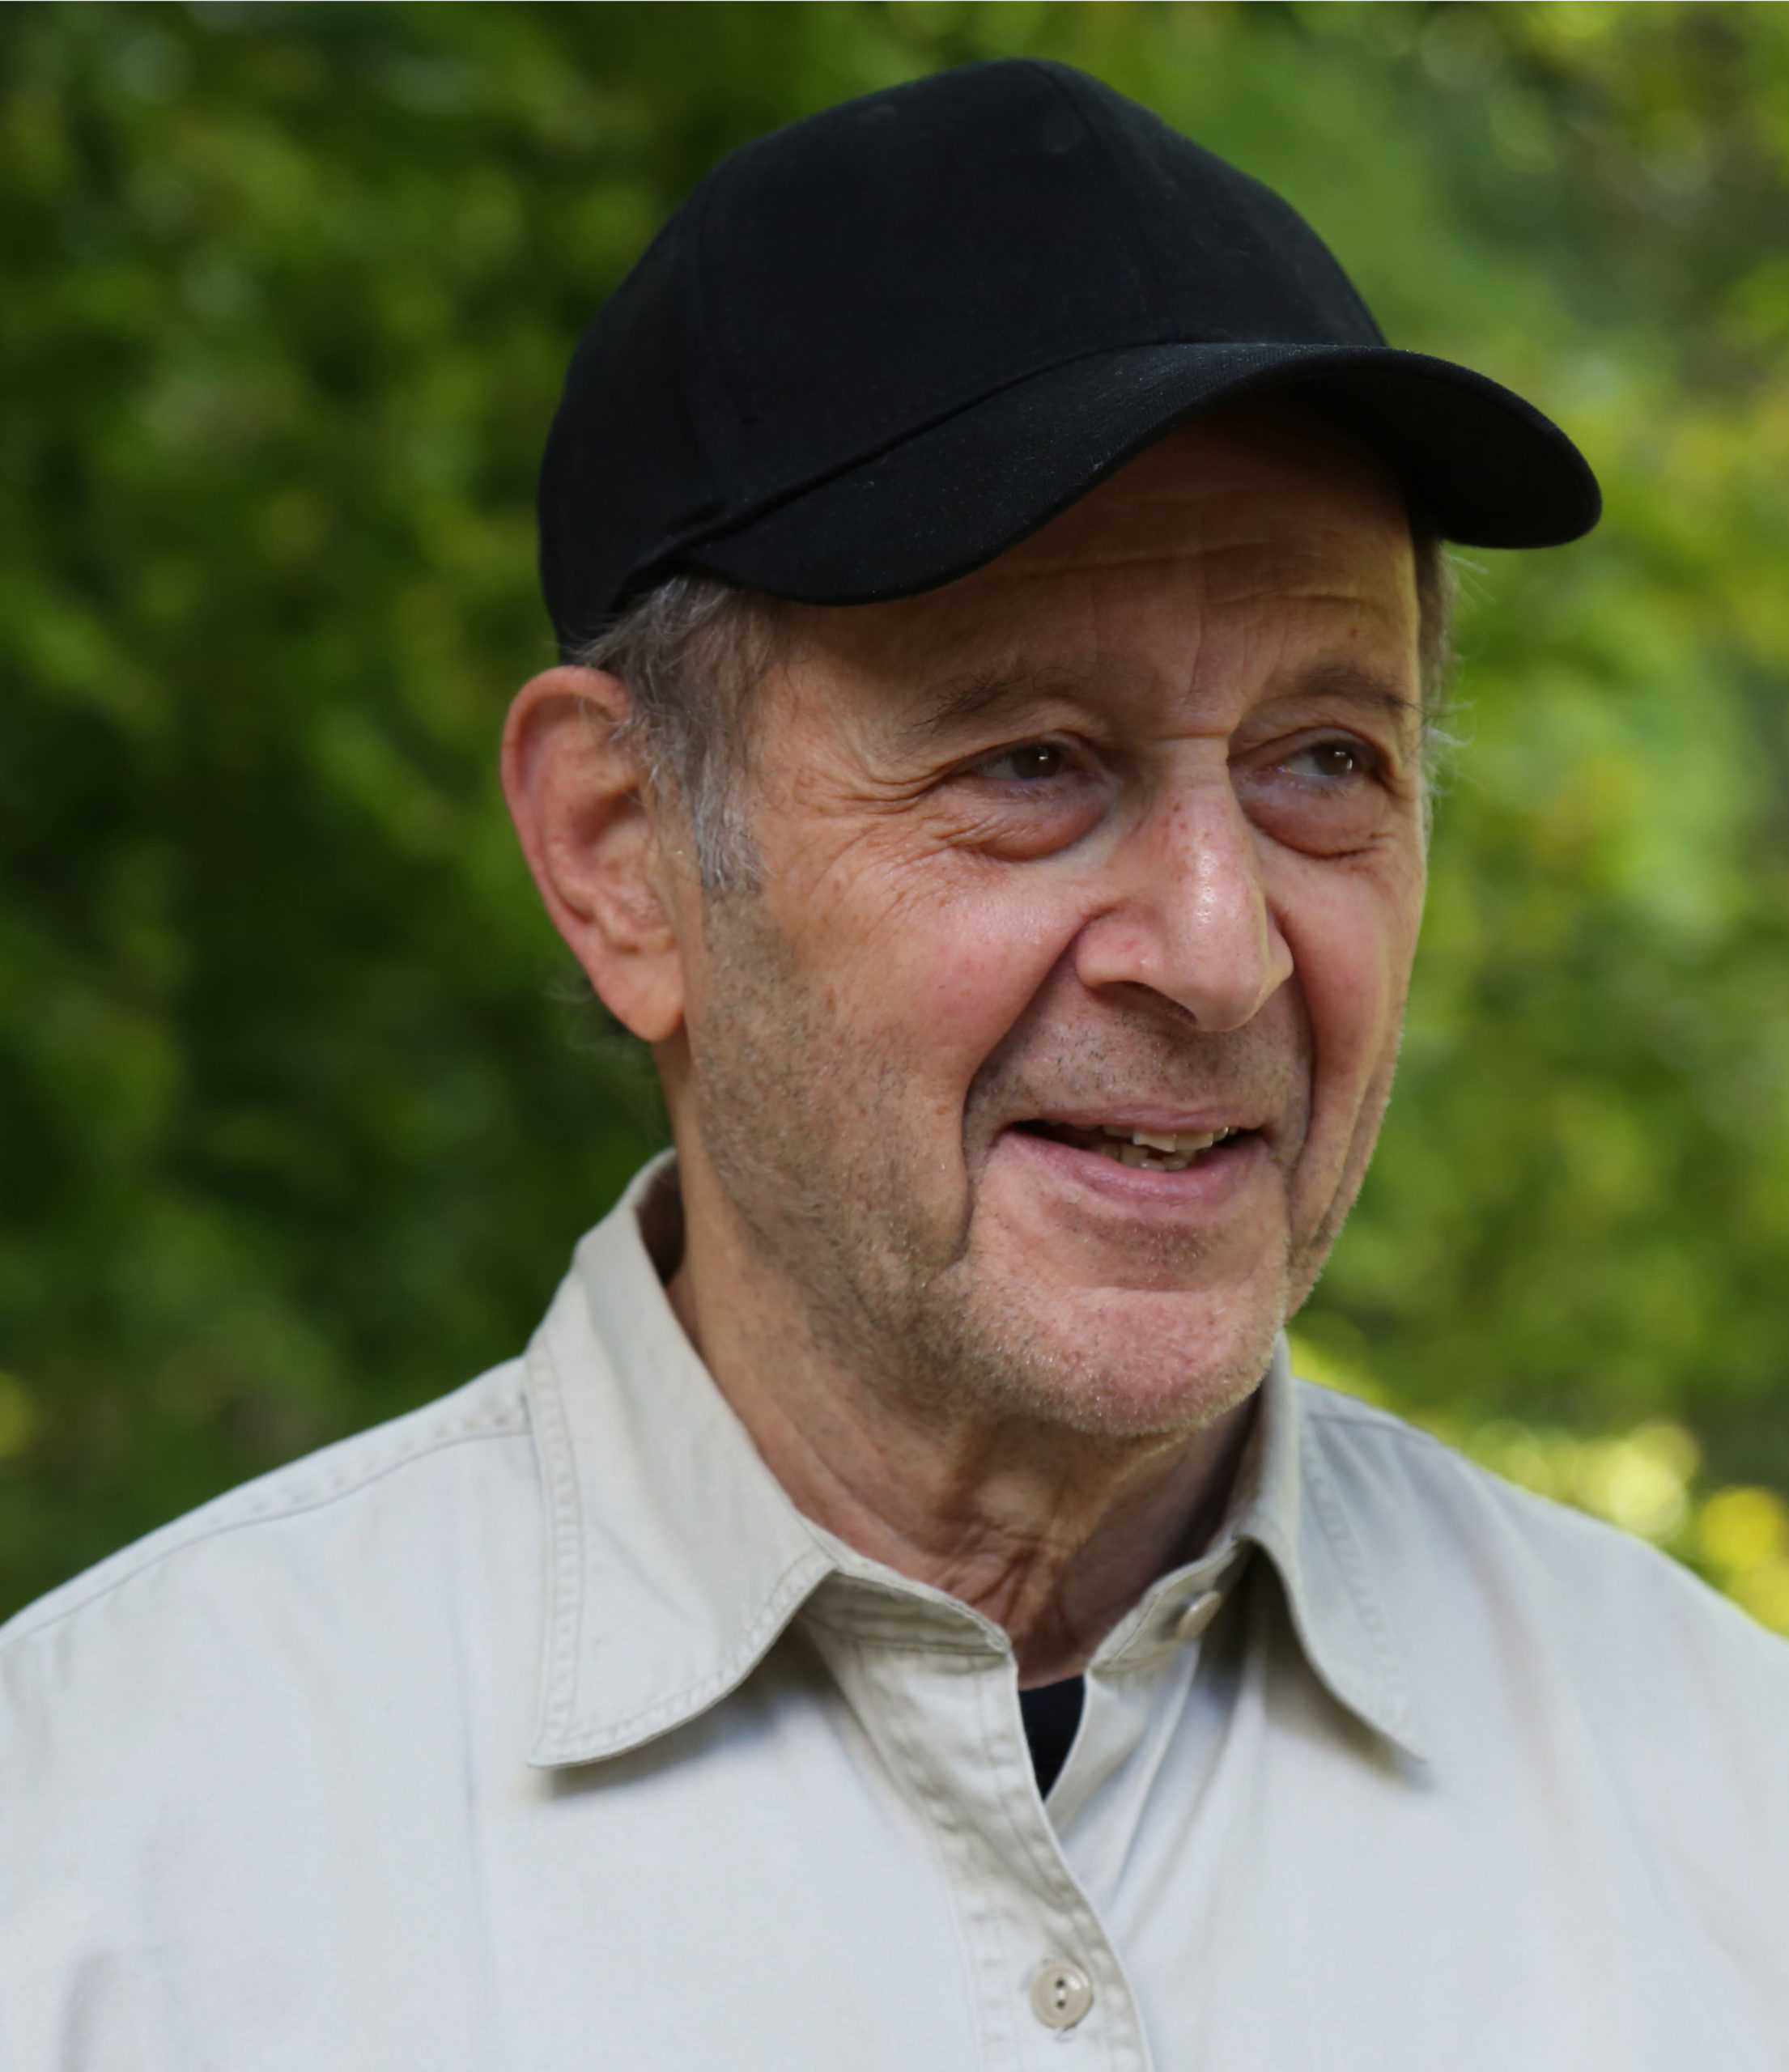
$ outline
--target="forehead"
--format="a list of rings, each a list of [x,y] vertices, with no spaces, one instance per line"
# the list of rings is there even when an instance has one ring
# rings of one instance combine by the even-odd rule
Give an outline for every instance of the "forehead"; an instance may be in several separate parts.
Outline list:
[[[1302,406],[1277,402],[1241,406],[1181,428],[1154,445],[1027,539],[967,577],[921,596],[873,605],[797,610],[801,644],[877,675],[928,678],[1001,652],[1047,645],[1057,657],[1183,640],[1260,604],[1311,611],[1399,644],[1415,640],[1416,597],[1410,533],[1401,494],[1388,472],[1364,444]]]

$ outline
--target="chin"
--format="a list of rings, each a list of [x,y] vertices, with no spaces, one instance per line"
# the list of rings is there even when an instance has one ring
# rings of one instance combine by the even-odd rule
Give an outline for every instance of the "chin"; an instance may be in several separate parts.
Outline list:
[[[1035,1306],[1022,1335],[1004,1334],[996,1359],[1010,1398],[1019,1398],[1030,1414],[1094,1436],[1122,1439],[1192,1432],[1222,1416],[1248,1397],[1264,1374],[1285,1312],[1283,1304],[1253,1290],[1203,1294],[1107,1291]]]

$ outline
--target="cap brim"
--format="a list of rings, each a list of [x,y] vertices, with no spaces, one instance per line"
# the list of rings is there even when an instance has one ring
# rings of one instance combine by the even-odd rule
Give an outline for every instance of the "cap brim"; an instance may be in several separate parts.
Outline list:
[[[1417,524],[1460,545],[1531,548],[1564,543],[1588,532],[1600,514],[1600,493],[1589,465],[1559,428],[1511,391],[1455,363],[1389,347],[1175,343],[1121,349],[1036,373],[989,395],[716,536],[686,546],[676,558],[773,594],[819,605],[865,602],[915,594],[964,575],[1024,538],[1179,422],[1220,404],[1295,386],[1354,426],[1397,473]]]

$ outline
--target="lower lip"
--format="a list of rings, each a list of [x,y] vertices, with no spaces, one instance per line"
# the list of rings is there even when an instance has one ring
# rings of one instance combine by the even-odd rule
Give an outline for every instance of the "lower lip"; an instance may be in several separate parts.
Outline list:
[[[1010,1147],[1022,1157],[1035,1160],[1051,1178],[1131,1210],[1182,1214],[1222,1208],[1248,1182],[1266,1157],[1266,1147],[1259,1133],[1244,1133],[1200,1154],[1192,1164],[1179,1170],[1128,1166],[1112,1157],[1021,1130],[1004,1131],[996,1147]]]

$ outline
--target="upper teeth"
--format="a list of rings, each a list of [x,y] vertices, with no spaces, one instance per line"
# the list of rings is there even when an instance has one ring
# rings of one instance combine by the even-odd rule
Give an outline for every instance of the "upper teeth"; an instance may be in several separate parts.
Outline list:
[[[1146,1131],[1128,1126],[1100,1126],[1105,1136],[1170,1153],[1191,1154],[1207,1149],[1236,1133],[1233,1126],[1208,1132],[1170,1132]]]

